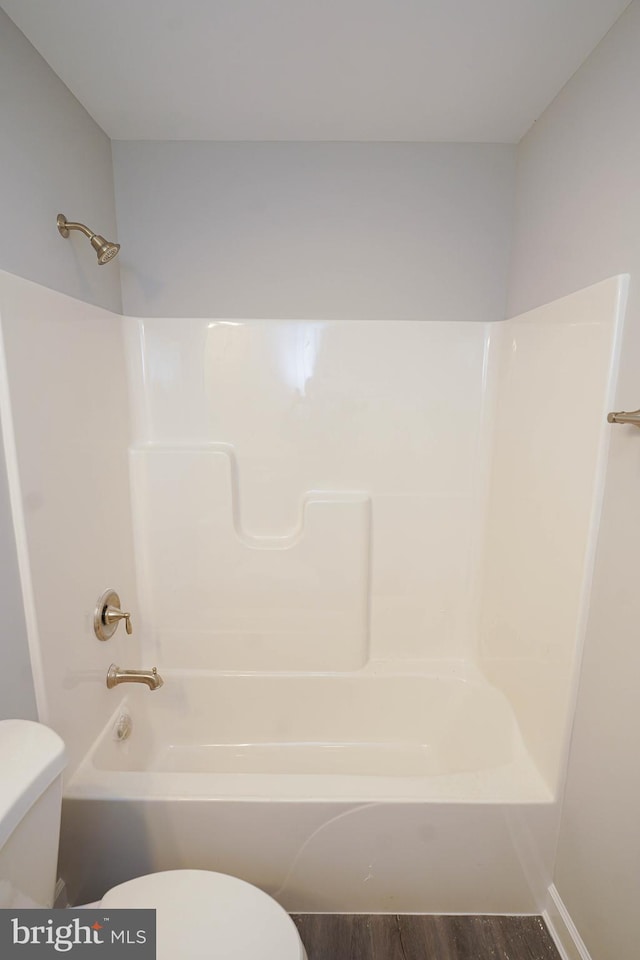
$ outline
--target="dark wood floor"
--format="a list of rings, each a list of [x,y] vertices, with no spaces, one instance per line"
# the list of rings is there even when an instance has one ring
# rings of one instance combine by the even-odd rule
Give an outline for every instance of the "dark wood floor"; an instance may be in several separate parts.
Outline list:
[[[299,914],[292,915],[306,948],[309,960],[561,960],[541,917],[369,915]]]

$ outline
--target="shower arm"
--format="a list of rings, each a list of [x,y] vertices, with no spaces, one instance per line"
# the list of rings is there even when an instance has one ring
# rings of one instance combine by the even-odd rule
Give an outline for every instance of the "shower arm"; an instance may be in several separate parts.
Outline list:
[[[78,222],[69,222],[62,214],[58,216],[57,221],[58,230],[63,237],[68,238],[70,230],[77,230],[83,233],[90,241],[96,234],[83,224]]]

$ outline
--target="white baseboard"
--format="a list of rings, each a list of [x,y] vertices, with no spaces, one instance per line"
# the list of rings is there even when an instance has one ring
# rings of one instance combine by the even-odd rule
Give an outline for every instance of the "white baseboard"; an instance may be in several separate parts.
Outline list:
[[[546,908],[543,912],[543,917],[560,955],[563,960],[591,960],[591,956],[554,884],[548,888]]]

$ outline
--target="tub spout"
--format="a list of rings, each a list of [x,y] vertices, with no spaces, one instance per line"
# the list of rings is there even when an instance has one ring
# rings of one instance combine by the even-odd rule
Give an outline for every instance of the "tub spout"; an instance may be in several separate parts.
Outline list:
[[[121,683],[130,682],[145,683],[152,691],[157,689],[163,685],[164,681],[158,673],[156,667],[153,667],[151,671],[121,669],[115,664],[110,665],[107,675],[106,685],[110,689]]]

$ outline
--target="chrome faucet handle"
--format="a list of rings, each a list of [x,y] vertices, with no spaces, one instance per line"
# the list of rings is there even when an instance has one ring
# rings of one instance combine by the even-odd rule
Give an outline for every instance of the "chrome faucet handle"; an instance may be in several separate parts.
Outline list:
[[[115,632],[120,621],[124,619],[127,634],[131,635],[133,631],[130,613],[120,609],[120,598],[114,590],[109,589],[98,599],[94,614],[94,632],[99,640],[105,641],[111,638]]]

